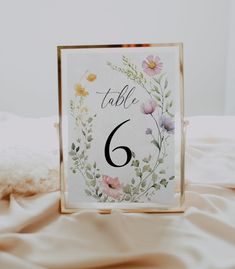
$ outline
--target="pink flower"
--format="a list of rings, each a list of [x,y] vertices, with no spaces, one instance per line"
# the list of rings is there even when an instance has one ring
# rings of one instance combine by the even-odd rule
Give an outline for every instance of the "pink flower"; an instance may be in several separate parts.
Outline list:
[[[106,195],[115,199],[118,199],[120,196],[120,191],[122,188],[122,186],[118,178],[113,178],[109,176],[105,175],[103,175],[102,180],[103,191]]]
[[[155,110],[157,106],[157,105],[156,101],[152,100],[150,100],[144,103],[142,103],[140,108],[142,113],[147,114],[152,114]]]
[[[163,64],[158,56],[149,55],[142,63],[142,67],[145,73],[149,75],[149,76],[153,76],[160,73],[163,67]]]

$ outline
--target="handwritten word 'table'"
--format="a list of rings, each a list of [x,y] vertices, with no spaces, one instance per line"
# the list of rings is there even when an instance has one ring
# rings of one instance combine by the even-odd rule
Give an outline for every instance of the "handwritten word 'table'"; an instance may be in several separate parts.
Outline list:
[[[133,105],[139,102],[140,101],[135,98],[131,98],[136,88],[134,87],[133,86],[130,90],[129,87],[129,85],[125,85],[121,91],[120,92],[116,91],[112,91],[111,88],[106,92],[97,92],[97,94],[103,94],[104,96],[104,97],[101,103],[101,108],[105,109],[108,105],[115,106],[115,107],[123,105],[124,108],[127,109],[132,105]],[[114,94],[118,95],[114,97],[113,96]]]

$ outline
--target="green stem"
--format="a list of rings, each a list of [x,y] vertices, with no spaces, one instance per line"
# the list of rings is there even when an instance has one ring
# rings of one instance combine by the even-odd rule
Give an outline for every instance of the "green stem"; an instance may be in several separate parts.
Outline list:
[[[153,80],[160,86],[160,89],[161,93],[160,94],[162,98],[161,98],[162,112],[162,116],[164,112],[164,105],[165,97],[164,96],[162,87],[160,82],[156,79]]]
[[[153,185],[152,185],[145,190],[145,191],[140,194],[136,196],[134,200],[136,200],[136,201],[146,193],[152,188],[153,188]]]
[[[160,141],[159,146],[160,144],[160,148],[161,148],[162,142],[162,138],[160,129],[159,125],[157,121],[152,114],[150,114],[153,119],[155,122],[158,130]]]

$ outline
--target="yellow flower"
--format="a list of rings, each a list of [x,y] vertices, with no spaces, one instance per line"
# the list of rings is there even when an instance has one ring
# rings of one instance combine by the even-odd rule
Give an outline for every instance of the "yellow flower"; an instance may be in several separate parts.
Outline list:
[[[84,96],[84,97],[88,95],[89,93],[84,87],[83,88],[81,84],[76,84],[74,90],[75,90],[75,94],[78,96]]]
[[[91,73],[87,76],[87,80],[91,82],[93,81],[97,78],[96,74]]]

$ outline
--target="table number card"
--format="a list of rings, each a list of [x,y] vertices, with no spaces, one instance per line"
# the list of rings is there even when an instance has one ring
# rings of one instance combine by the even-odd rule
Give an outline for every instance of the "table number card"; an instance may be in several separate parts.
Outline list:
[[[58,46],[59,100],[60,126],[60,166],[61,188],[61,204],[62,212],[74,212],[80,209],[96,209],[102,212],[108,212],[115,207],[128,212],[168,212],[182,211],[182,207],[184,192],[184,151],[183,112],[183,79],[182,44],[171,44],[113,45],[83,46]]]

